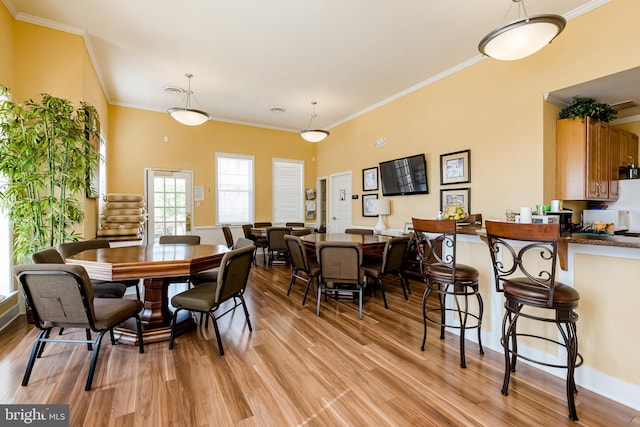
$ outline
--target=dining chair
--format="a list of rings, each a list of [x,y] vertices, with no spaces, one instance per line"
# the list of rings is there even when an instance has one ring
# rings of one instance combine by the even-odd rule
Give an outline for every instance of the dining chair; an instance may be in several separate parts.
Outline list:
[[[583,359],[579,353],[576,323],[579,315],[575,312],[580,298],[578,291],[572,287],[556,280],[556,270],[560,224],[524,224],[505,222],[486,221],[487,242],[489,247],[493,268],[496,291],[503,293],[505,299],[501,343],[504,349],[505,369],[502,391],[503,395],[507,396],[511,373],[516,371],[517,358],[550,367],[567,369],[566,384],[566,394],[570,419],[578,421],[574,395],[577,391],[574,376],[575,368],[582,365]],[[566,360],[558,363],[537,359],[517,341],[523,337],[526,344],[535,344],[534,341],[556,344],[566,352]],[[560,333],[552,337],[526,331],[518,331],[517,327],[520,318],[555,324]]]
[[[357,228],[347,228],[346,230],[345,228],[345,233],[350,234],[358,234],[365,235],[374,234],[373,230],[371,229]]]
[[[286,222],[285,225],[287,227],[303,227],[305,226],[304,222]]]
[[[296,280],[301,280],[306,286],[302,302],[302,305],[305,305],[311,283],[315,279],[317,283],[320,272],[320,267],[315,259],[310,259],[300,237],[293,235],[285,235],[284,237],[291,263],[292,269],[292,275],[287,292],[288,297]]]
[[[127,286],[123,283],[115,282],[109,282],[98,280],[90,279],[95,297],[100,298],[122,298],[126,291]],[[34,264],[65,264],[64,259],[67,257],[63,257],[59,251],[53,248],[49,248],[32,254],[31,259]]]
[[[284,257],[287,264],[288,264],[288,256],[287,247],[283,236],[291,234],[291,227],[267,227],[267,246],[266,251],[265,266],[272,265],[274,260],[280,257]]]
[[[21,290],[32,311],[36,325],[39,330],[33,346],[22,382],[22,387],[28,384],[36,358],[40,358],[47,342],[80,343],[87,344],[89,350],[93,350],[85,388],[88,392],[91,388],[102,338],[109,331],[114,345],[113,328],[129,318],[135,318],[137,326],[137,335],[140,353],[144,353],[144,348],[141,323],[138,313],[143,309],[141,300],[104,298],[95,298],[89,277],[82,266],[63,264],[32,264],[14,266],[13,271],[19,282]],[[50,332],[53,327],[68,328],[80,328],[86,330],[86,339],[50,338]],[[98,334],[96,338],[92,340],[91,331]],[[70,374],[77,375],[77,371]]]
[[[445,327],[460,329],[460,368],[466,368],[465,347],[465,332],[469,329],[477,329],[479,353],[484,354],[481,339],[481,328],[483,313],[483,303],[478,284],[479,273],[476,268],[457,262],[456,233],[456,220],[434,220],[413,218],[412,221],[415,235],[419,245],[424,252],[423,257],[424,279],[427,284],[422,301],[424,331],[421,351],[425,350],[428,322],[440,326],[440,340],[445,338]],[[427,308],[428,297],[433,293],[437,294],[439,303],[438,308]],[[469,297],[475,297],[477,304],[477,309],[472,309],[469,304]],[[447,297],[453,297],[455,304],[451,307],[447,307]],[[447,319],[447,313],[452,313],[457,319],[457,323]],[[468,324],[469,318],[476,321],[472,324]],[[429,316],[433,312],[437,316]]]
[[[320,315],[321,298],[324,293],[325,297],[332,295],[338,299],[342,293],[349,293],[353,296],[358,295],[359,311],[359,319],[362,320],[363,302],[363,292],[365,285],[362,272],[360,267],[362,263],[362,248],[360,243],[354,242],[318,242],[316,245],[317,257],[320,268],[320,272],[317,295],[317,306],[316,315]]]
[[[232,232],[229,226],[222,226],[221,228],[223,232],[224,235],[227,248],[232,248],[234,244]]]
[[[201,240],[200,235],[164,235],[159,237],[159,244],[179,244],[196,245],[200,244]]]
[[[200,272],[195,273],[190,276],[190,281],[194,286],[198,286],[205,283],[216,282],[220,271],[220,267],[217,267]],[[251,246],[255,247],[253,241],[240,237],[236,242],[230,249],[234,250]]]
[[[252,254],[256,247],[252,245],[243,248],[231,250],[225,254],[221,262],[220,271],[215,282],[205,283],[180,293],[172,297],[171,305],[176,308],[171,321],[171,331],[169,349],[173,349],[174,345],[176,321],[180,311],[185,310],[202,313],[211,318],[214,328],[218,345],[220,356],[224,355],[224,351],[217,320],[229,312],[235,312],[235,308],[242,306],[249,331],[252,331],[249,313],[245,302],[244,295],[252,262]],[[227,300],[233,300],[233,306],[216,317],[215,313]]]
[[[61,243],[58,248],[63,259],[66,259],[86,250],[105,248],[109,248],[110,244],[107,240],[101,239],[92,239],[89,240]],[[126,287],[135,287],[136,297],[140,300],[141,298],[139,286],[141,282],[138,280],[126,280],[117,283],[121,283]],[[92,284],[106,284],[111,282],[96,280],[92,279]],[[99,297],[104,297],[104,295],[96,295]]]
[[[361,269],[364,273],[365,287],[368,287],[368,278],[374,279],[381,290],[385,308],[388,308],[383,281],[386,276],[391,275],[396,275],[400,281],[405,300],[408,300],[408,293],[410,293],[409,282],[404,273],[405,265],[410,241],[410,237],[406,236],[394,237],[385,244],[385,246],[382,259],[366,258]]]

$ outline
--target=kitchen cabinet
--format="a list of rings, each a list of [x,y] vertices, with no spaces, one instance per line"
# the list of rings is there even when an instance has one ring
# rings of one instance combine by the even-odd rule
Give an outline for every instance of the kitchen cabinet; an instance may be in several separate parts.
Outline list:
[[[619,157],[618,168],[627,168],[632,164],[638,166],[639,142],[638,135],[632,133],[621,129],[611,128],[610,131],[610,138],[614,139],[615,138],[619,139]]]
[[[556,198],[566,200],[579,200],[612,201],[618,199],[618,163],[620,155],[617,151],[613,156],[611,150],[619,146],[619,141],[615,147],[611,147],[610,134],[608,124],[585,116],[584,122],[579,118],[557,120],[556,139]]]

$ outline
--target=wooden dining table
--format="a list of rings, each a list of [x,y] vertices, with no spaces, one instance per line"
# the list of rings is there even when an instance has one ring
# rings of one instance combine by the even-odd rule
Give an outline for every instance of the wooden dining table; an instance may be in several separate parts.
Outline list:
[[[300,237],[304,245],[308,250],[315,251],[316,243],[323,242],[350,242],[361,243],[363,254],[368,255],[382,253],[386,244],[391,238],[390,236],[371,234],[330,233],[315,233],[306,235]]]
[[[144,307],[140,315],[143,327],[144,344],[168,340],[170,336],[170,322],[173,315],[170,309],[168,290],[171,279],[184,277],[186,283],[192,274],[219,266],[224,254],[230,250],[225,245],[211,245],[160,244],[150,245],[104,248],[83,251],[65,260],[69,264],[81,265],[85,268],[90,278],[109,281],[142,279],[144,288],[143,303]],[[114,331],[119,342],[138,345],[135,320],[122,325]],[[177,333],[182,333],[197,326],[187,311],[177,319],[176,329]]]

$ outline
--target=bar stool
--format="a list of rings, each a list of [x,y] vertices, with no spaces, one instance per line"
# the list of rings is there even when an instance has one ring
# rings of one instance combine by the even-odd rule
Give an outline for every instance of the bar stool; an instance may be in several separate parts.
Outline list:
[[[578,345],[576,323],[578,316],[574,309],[578,307],[579,294],[574,288],[556,281],[555,277],[559,231],[559,224],[519,224],[515,223],[486,221],[487,239],[493,265],[496,291],[504,293],[506,310],[504,315],[501,342],[504,349],[505,369],[502,394],[507,396],[511,372],[516,372],[516,362],[518,357],[531,362],[551,367],[567,369],[566,390],[570,420],[578,421],[574,396],[577,391],[574,378],[575,368],[581,366],[583,362],[582,356],[578,353]],[[555,343],[566,349],[566,363],[550,363],[534,359],[518,351],[518,336]],[[562,340],[517,331],[518,318],[523,318],[556,324]],[[551,311],[550,315],[543,317],[540,308]],[[534,312],[526,312],[527,308],[535,308]]]
[[[440,339],[444,339],[445,327],[460,329],[460,368],[466,368],[465,349],[465,333],[467,329],[478,329],[478,337],[479,353],[484,354],[481,339],[481,327],[483,312],[483,301],[479,292],[478,281],[479,273],[477,269],[467,265],[456,263],[456,220],[430,220],[413,218],[412,222],[418,245],[422,248],[424,276],[427,285],[422,301],[424,332],[421,350],[425,349],[427,330],[427,322],[440,326]],[[439,306],[435,308],[427,309],[427,300],[432,293],[438,294]],[[454,312],[458,318],[458,324],[446,324],[446,312]],[[469,307],[469,297],[476,297],[478,305],[478,312],[470,312]],[[453,296],[455,303],[453,308],[447,308],[446,303],[447,296]],[[474,319],[471,325],[466,324],[469,318]],[[439,319],[429,315],[435,313],[439,314]]]

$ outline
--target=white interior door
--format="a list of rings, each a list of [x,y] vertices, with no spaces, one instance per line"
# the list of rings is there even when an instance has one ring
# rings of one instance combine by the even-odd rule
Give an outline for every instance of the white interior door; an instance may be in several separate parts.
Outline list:
[[[159,237],[163,235],[176,235],[191,234],[193,205],[193,173],[189,171],[173,171],[150,169],[146,169],[145,173],[146,189],[146,203],[148,211],[147,243],[152,244],[158,243]]]
[[[352,192],[351,184],[352,180],[351,172],[336,174],[330,176],[330,193],[328,199],[330,201],[329,210],[330,214],[327,223],[327,232],[343,232],[347,228],[351,226],[352,218],[352,202],[351,198]]]

